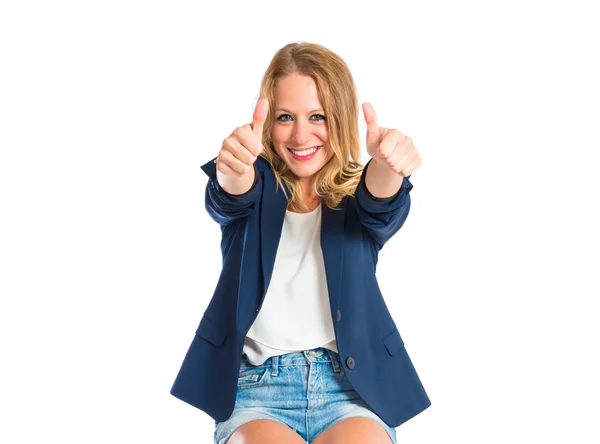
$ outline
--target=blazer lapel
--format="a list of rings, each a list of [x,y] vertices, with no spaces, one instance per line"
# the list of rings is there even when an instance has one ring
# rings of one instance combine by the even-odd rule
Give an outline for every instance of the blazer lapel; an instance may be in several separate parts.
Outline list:
[[[342,267],[343,262],[345,209],[331,210],[323,202],[322,207],[321,232],[321,247],[324,261],[330,304],[332,310],[336,307],[341,291]],[[266,292],[272,276],[276,254],[280,239],[287,205],[287,199],[280,188],[276,193],[273,186],[273,190],[264,193],[260,212],[261,222],[261,237],[260,241],[261,251],[261,263],[263,282],[263,291]]]
[[[344,231],[345,209],[332,210],[323,203],[322,210],[321,235],[321,246],[325,267],[328,291],[332,313],[337,309],[339,299],[341,292],[342,272],[344,245]]]
[[[263,284],[263,290],[266,292],[272,276],[276,254],[280,239],[287,205],[287,199],[281,189],[275,190],[274,184],[272,188],[264,191],[260,215],[261,219],[260,241],[261,249],[261,261]]]

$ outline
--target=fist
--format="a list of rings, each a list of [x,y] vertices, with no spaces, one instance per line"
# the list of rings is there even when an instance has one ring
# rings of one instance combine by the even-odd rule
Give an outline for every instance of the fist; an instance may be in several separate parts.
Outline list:
[[[252,123],[237,128],[224,140],[215,162],[217,170],[226,175],[238,178],[251,171],[252,166],[263,149],[262,144],[262,136],[263,128],[268,112],[269,103],[267,99],[263,98],[258,101],[254,111]]]
[[[411,138],[402,134],[399,130],[378,127],[376,114],[374,109],[370,103],[366,102],[362,105],[367,128],[366,142],[368,154],[376,161],[385,164],[396,173],[404,177],[410,176],[421,165],[421,158]]]

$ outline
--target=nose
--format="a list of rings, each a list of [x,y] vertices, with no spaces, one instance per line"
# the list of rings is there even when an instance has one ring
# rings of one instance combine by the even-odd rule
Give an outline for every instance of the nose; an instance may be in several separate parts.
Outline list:
[[[310,138],[310,124],[302,119],[299,119],[295,122],[292,134],[292,139],[297,146],[303,146]]]

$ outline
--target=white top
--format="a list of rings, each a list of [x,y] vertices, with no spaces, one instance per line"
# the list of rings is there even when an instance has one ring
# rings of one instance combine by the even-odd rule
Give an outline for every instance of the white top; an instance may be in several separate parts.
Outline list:
[[[243,351],[253,365],[259,365],[272,356],[322,347],[337,351],[328,293],[324,264],[320,241],[321,227],[321,204],[310,213],[297,213],[286,211],[279,244],[276,255],[272,277],[260,311],[246,336]]]

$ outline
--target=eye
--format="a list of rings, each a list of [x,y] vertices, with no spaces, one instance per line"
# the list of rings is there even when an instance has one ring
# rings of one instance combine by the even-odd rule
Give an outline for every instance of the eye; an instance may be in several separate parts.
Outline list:
[[[292,119],[292,117],[288,114],[282,114],[277,117],[277,119],[278,121],[283,122],[291,121]]]
[[[316,114],[310,117],[312,118],[316,118],[312,120],[322,121],[325,121],[326,119],[324,115],[320,114]]]

